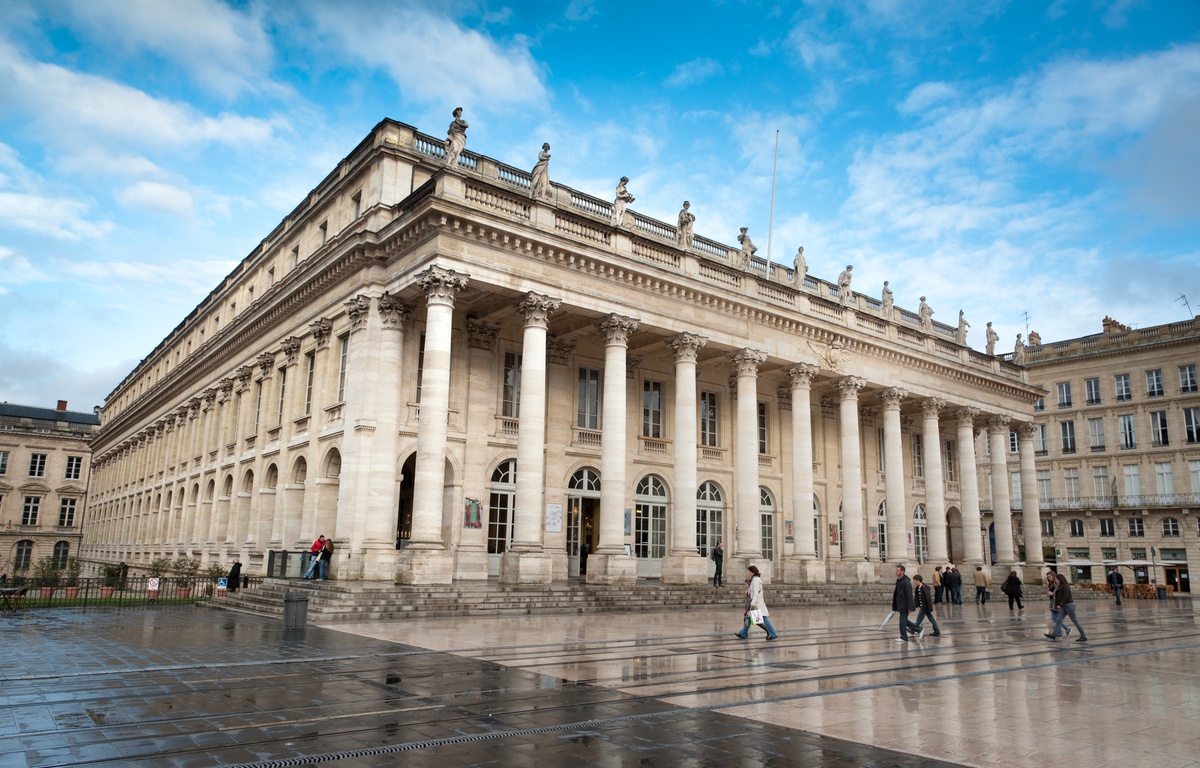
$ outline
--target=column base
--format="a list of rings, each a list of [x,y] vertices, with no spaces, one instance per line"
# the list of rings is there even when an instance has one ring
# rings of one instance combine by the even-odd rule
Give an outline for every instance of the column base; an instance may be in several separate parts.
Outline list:
[[[662,559],[662,583],[667,584],[708,584],[710,580],[711,561],[697,554],[688,555],[668,555]]]
[[[1039,564],[1027,564],[1023,566],[1016,567],[1018,574],[1022,581],[1023,588],[1028,588],[1029,585],[1045,584],[1048,567],[1044,562]]]
[[[841,583],[864,584],[878,583],[880,579],[873,563],[865,561],[858,561],[854,562],[840,562],[834,564],[832,581]]]
[[[455,579],[483,580],[488,578],[488,556],[486,550],[481,547],[464,547],[460,545],[456,552],[454,574]]]
[[[816,560],[805,560],[787,559],[783,562],[782,575],[782,581],[789,584],[823,584],[827,581],[826,567],[824,562]]]
[[[550,584],[552,580],[552,570],[553,560],[550,555],[540,551],[528,552],[507,551],[501,556],[499,580],[501,584],[512,585],[531,585]]]
[[[445,584],[450,582],[453,576],[453,559],[444,549],[425,549],[418,546],[411,546],[397,552],[395,566],[395,583],[409,585],[436,584]]]
[[[338,565],[336,569],[339,580],[351,580],[358,581],[384,578],[399,571],[398,558],[399,553],[394,547],[381,544],[375,546],[365,545],[360,553],[356,553],[353,557],[342,557],[340,552],[335,550],[333,560]]]
[[[591,554],[587,561],[586,582],[590,584],[623,585],[631,585],[635,583],[637,578],[637,564],[634,557],[622,554]]]
[[[770,584],[774,577],[774,564],[770,561],[760,557],[727,557],[725,561],[725,571],[726,583],[733,583],[744,582],[748,575],[748,565],[755,565],[759,570],[763,584]]]

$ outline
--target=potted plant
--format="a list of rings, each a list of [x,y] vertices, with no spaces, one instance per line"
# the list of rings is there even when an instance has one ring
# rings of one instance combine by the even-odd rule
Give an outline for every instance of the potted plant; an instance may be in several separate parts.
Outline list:
[[[63,571],[65,575],[65,587],[64,591],[66,599],[77,599],[79,592],[79,578],[81,571],[81,564],[77,557],[69,557],[66,562]]]
[[[40,598],[48,600],[53,597],[57,584],[60,571],[60,563],[55,557],[46,556],[41,558],[34,564],[33,573],[35,584],[40,588]]]
[[[184,599],[190,597],[196,577],[201,568],[199,560],[188,556],[177,558],[174,564],[174,569],[177,575],[177,598]]]
[[[225,576],[225,572],[223,566],[218,563],[211,563],[206,570],[207,582],[205,587],[205,591],[208,596],[212,596],[216,590],[218,580]]]
[[[149,601],[156,601],[160,590],[163,578],[171,571],[172,565],[172,558],[168,556],[154,559],[147,567],[147,572],[150,578],[147,584],[147,596]]]
[[[101,588],[101,599],[112,598],[119,584],[123,570],[122,565],[117,563],[107,563],[102,567],[103,579],[103,584]]]

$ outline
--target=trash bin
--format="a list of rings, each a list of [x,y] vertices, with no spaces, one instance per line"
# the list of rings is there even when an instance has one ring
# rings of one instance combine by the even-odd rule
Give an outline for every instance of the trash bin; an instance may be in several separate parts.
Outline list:
[[[284,619],[285,629],[300,629],[305,628],[307,621],[307,609],[308,595],[302,592],[287,592],[284,597]]]
[[[1168,599],[1168,591],[1166,586],[1156,586],[1156,596],[1158,600],[1164,600]]]

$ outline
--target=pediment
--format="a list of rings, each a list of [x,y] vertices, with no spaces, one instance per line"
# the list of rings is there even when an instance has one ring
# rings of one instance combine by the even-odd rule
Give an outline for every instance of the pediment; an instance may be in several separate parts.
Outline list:
[[[51,491],[50,487],[42,483],[30,482],[19,487],[18,490],[23,493],[47,493]]]
[[[82,486],[68,483],[55,489],[56,493],[63,496],[82,496],[86,490]]]

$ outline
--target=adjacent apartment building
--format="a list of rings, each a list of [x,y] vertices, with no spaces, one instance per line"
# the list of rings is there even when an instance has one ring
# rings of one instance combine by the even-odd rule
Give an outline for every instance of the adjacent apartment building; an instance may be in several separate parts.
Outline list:
[[[55,409],[0,403],[0,572],[11,574],[27,569],[39,558],[50,556],[62,561],[79,554],[84,510],[91,460],[89,441],[99,432],[100,418],[98,412],[82,413],[67,410],[67,402],[59,400]]]
[[[1033,401],[1043,394],[1020,365],[966,346],[965,331],[880,298],[851,290],[849,269],[834,283],[807,273],[800,252],[791,268],[758,257],[745,229],[737,247],[693,233],[691,219],[666,224],[627,208],[623,184],[612,202],[553,182],[544,162],[531,173],[464,149],[461,129],[447,141],[385,119],[109,394],[103,409],[85,544],[89,557],[143,566],[155,557],[188,555],[208,563],[240,558],[249,571],[265,572],[275,553],[305,549],[318,534],[333,538],[335,577],[426,583],[497,576],[505,583],[541,584],[581,576],[594,583],[627,583],[641,577],[704,584],[711,572],[710,549],[723,540],[731,574],[756,563],[769,579],[864,582],[892,578],[891,563],[983,563],[980,506],[994,511],[999,563],[1015,563],[1009,485],[980,486],[974,434],[981,429],[1003,444],[1018,430],[1020,488],[1036,499]],[[1035,579],[1042,550],[1036,516],[1022,533]],[[1008,455],[996,452],[999,475]]]
[[[1042,544],[1070,569],[1071,580],[1103,582],[1109,569],[1119,566],[1127,582],[1167,584],[1182,592],[1190,592],[1189,563],[1200,563],[1200,379],[1200,318],[1135,330],[1106,317],[1098,334],[1030,347],[1026,362],[1030,382],[1048,393],[1034,402],[1037,504],[1040,508]],[[1015,475],[1020,467],[1013,442],[1008,470]],[[1017,510],[1022,506],[1017,481],[1011,480]]]

